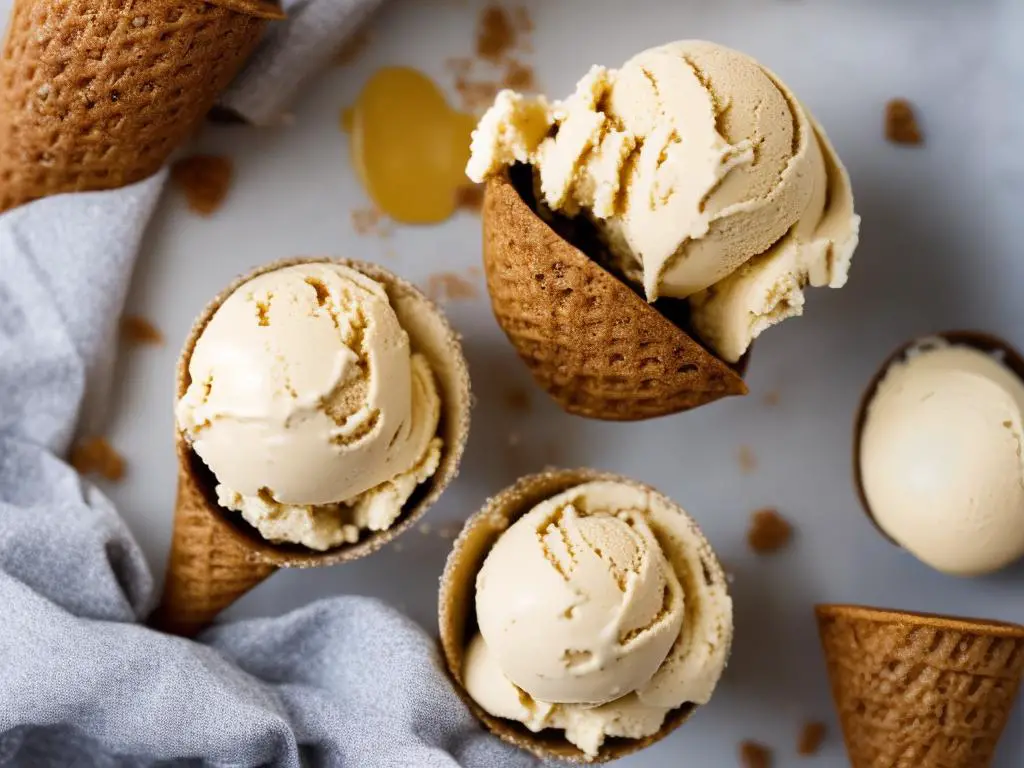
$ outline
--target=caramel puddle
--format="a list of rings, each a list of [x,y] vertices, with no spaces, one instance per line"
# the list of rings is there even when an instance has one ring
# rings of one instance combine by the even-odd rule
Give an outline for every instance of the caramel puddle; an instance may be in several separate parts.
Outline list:
[[[354,104],[341,113],[341,126],[349,135],[352,161],[362,184],[377,207],[396,221],[411,224],[439,223],[451,216],[457,208],[459,189],[469,183],[463,172],[469,157],[470,135],[476,123],[476,118],[451,108],[439,88],[421,72],[407,67],[389,67],[378,70],[367,83]]]

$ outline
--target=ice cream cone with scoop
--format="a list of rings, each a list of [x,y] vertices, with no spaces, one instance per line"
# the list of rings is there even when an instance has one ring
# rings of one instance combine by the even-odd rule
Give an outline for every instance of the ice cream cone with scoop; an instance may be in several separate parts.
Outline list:
[[[845,605],[819,605],[816,610],[819,631],[850,762],[853,768],[876,768],[880,766],[916,766],[922,768],[988,768],[1015,702],[1024,670],[1024,627],[995,621],[950,617]]]
[[[376,265],[346,260],[309,259],[274,263],[238,280],[211,303],[195,323],[180,358],[177,377],[176,433],[179,485],[170,558],[163,599],[153,619],[160,628],[188,636],[200,630],[231,603],[280,567],[309,567],[346,562],[373,553],[424,514],[457,473],[468,432],[470,397],[468,372],[457,337],[435,306],[413,286]]]
[[[859,230],[848,175],[820,126],[781,81],[752,58],[709,42],[685,41],[643,51],[616,71],[594,66],[567,100],[552,103],[503,90],[474,132],[467,176],[487,183],[484,210],[484,260],[495,316],[539,383],[569,412],[603,419],[640,419],[690,409],[727,396],[745,394],[744,361],[753,339],[767,327],[803,312],[805,286],[841,287],[846,281]]]
[[[653,489],[626,478],[589,470],[561,470],[526,477],[494,498],[467,522],[448,557],[439,594],[439,629],[445,661],[456,688],[477,717],[493,734],[539,757],[581,762],[606,762],[637,751],[663,738],[709,701],[729,657],[732,635],[732,607],[720,563],[692,519],[677,505]]]

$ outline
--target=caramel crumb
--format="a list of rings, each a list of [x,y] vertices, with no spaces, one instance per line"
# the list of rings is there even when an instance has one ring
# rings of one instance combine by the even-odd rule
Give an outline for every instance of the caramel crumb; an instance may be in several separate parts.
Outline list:
[[[516,44],[518,31],[508,13],[505,9],[497,5],[490,5],[482,10],[478,23],[477,29],[476,52],[479,57],[496,62],[501,60]]]
[[[160,345],[164,343],[164,338],[160,330],[144,317],[132,315],[126,315],[122,320],[121,326],[122,334],[127,341],[134,344]]]
[[[429,276],[425,293],[431,300],[439,302],[464,300],[476,298],[479,294],[477,286],[467,278],[457,273],[451,272],[434,273]]]
[[[748,531],[748,544],[751,549],[758,554],[772,554],[786,547],[792,539],[793,529],[790,523],[773,508],[764,508],[753,513]]]
[[[781,399],[781,394],[777,391],[770,391],[764,395],[762,401],[764,405],[773,407],[779,404]]]
[[[456,191],[456,205],[458,209],[473,212],[479,212],[482,207],[484,195],[484,188],[480,185],[473,184],[460,186]]]
[[[529,393],[525,388],[517,387],[506,392],[505,399],[505,404],[510,410],[518,412],[524,412],[529,411],[531,404]]]
[[[513,59],[508,62],[502,83],[502,87],[519,91],[534,91],[536,88],[536,82],[533,68],[518,61]]]
[[[798,743],[797,751],[800,756],[813,756],[817,754],[821,747],[825,739],[827,731],[825,724],[817,721],[808,721],[802,728]]]
[[[741,471],[745,474],[752,474],[757,468],[757,459],[752,449],[746,445],[741,445],[738,451],[737,458]]]
[[[351,223],[357,234],[367,236],[389,237],[392,232],[390,222],[380,209],[371,206],[371,208],[352,210],[351,215]]]
[[[893,99],[886,105],[885,122],[885,136],[891,142],[906,145],[919,145],[923,143],[924,139],[916,119],[912,105],[905,99]]]
[[[120,481],[125,475],[125,462],[119,453],[102,437],[84,438],[73,447],[70,457],[70,464],[82,475],[96,474],[110,481]]]
[[[207,155],[196,155],[176,161],[172,167],[171,176],[174,183],[185,195],[189,208],[199,215],[208,216],[216,212],[221,206],[226,198],[230,188],[233,172],[232,161],[226,157]]]
[[[770,749],[763,745],[752,741],[745,741],[740,744],[740,760],[743,768],[771,768],[772,764],[772,753]]]
[[[334,63],[338,66],[344,67],[354,62],[365,50],[371,39],[369,32],[365,29],[361,29],[347,39],[338,51],[334,59]]]

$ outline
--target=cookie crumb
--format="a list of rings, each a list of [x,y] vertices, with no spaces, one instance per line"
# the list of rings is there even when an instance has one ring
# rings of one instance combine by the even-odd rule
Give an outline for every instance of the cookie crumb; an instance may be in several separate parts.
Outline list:
[[[144,317],[135,315],[127,315],[122,318],[121,328],[123,336],[129,343],[143,345],[163,345],[164,337],[160,330]]]
[[[428,522],[422,522],[419,527],[419,532],[424,535],[429,535],[432,531],[432,525]]]
[[[470,184],[457,187],[456,194],[456,207],[460,210],[464,210],[477,213],[481,210],[484,197],[484,188],[482,185]]]
[[[125,470],[125,462],[121,455],[102,437],[91,437],[80,440],[72,449],[69,460],[71,465],[82,475],[98,475],[109,481],[116,482],[124,478]]]
[[[885,114],[885,135],[890,142],[905,145],[923,145],[924,139],[912,106],[907,99],[898,98],[888,102]]]
[[[443,525],[439,527],[437,532],[440,537],[444,539],[455,539],[462,527],[457,524],[450,524],[448,525]]]
[[[401,541],[397,541],[392,544],[394,552],[399,553],[403,551],[405,547]]]
[[[227,196],[230,188],[233,174],[233,164],[229,158],[210,155],[194,155],[177,161],[173,164],[171,175],[174,184],[183,191],[189,208],[194,212],[203,216],[212,215],[221,207]]]
[[[772,752],[768,747],[753,741],[745,741],[740,744],[740,760],[743,768],[771,768],[772,764]]]
[[[454,272],[440,272],[429,276],[425,292],[430,299],[436,302],[458,301],[476,298],[479,294],[476,284],[462,275]]]
[[[797,751],[799,756],[813,756],[817,754],[821,747],[825,739],[827,731],[825,723],[817,721],[808,721],[802,728],[798,743]]]
[[[477,55],[490,61],[498,62],[511,50],[516,46],[518,31],[507,11],[499,5],[489,5],[482,10],[478,21],[477,30],[476,49]]]
[[[738,451],[737,456],[740,469],[744,474],[750,474],[757,470],[757,459],[751,447],[746,445],[741,445]]]
[[[793,529],[790,523],[774,508],[764,508],[753,513],[748,531],[748,544],[751,550],[758,554],[773,554],[787,546],[793,537]]]
[[[375,236],[385,238],[390,236],[392,232],[390,221],[381,210],[375,207],[351,210],[351,223],[357,234],[365,236]]]
[[[536,84],[535,73],[533,68],[513,59],[508,62],[502,83],[502,87],[518,91],[532,91],[536,90]]]
[[[521,413],[529,411],[531,406],[531,401],[529,393],[524,387],[516,387],[507,391],[505,395],[505,405],[512,411]]]
[[[781,397],[780,393],[776,390],[766,392],[762,399],[763,404],[770,407],[774,407],[780,403]]]
[[[347,66],[355,61],[365,50],[372,39],[367,29],[360,29],[346,40],[339,49],[334,58],[334,64],[342,67]]]

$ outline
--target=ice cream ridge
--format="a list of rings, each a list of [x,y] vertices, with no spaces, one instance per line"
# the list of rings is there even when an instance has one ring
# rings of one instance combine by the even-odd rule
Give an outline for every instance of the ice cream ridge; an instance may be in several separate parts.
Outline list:
[[[321,551],[358,541],[364,531],[383,531],[393,524],[415,489],[437,471],[443,445],[438,433],[441,405],[437,383],[425,356],[414,350],[383,285],[354,269],[334,262],[296,264],[260,274],[238,287],[217,309],[195,343],[188,366],[191,383],[176,406],[177,423],[191,446],[217,477],[216,496],[221,506],[239,512],[266,540],[290,542]]]
[[[474,181],[501,179],[520,164],[532,168],[537,214],[550,221],[564,218],[593,230],[597,244],[586,252],[659,308],[661,298],[685,300],[689,311],[688,329],[723,362],[736,364],[764,329],[803,312],[806,286],[840,288],[846,283],[859,231],[848,175],[821,127],[782,81],[752,58],[719,45],[700,41],[683,41],[645,50],[616,70],[596,65],[581,79],[572,95],[560,102],[502,91],[474,131],[467,175]]]
[[[597,478],[578,483],[531,506],[494,540],[473,579],[476,628],[466,633],[459,677],[469,697],[492,718],[519,723],[530,733],[561,731],[579,759],[588,761],[618,756],[605,742],[643,746],[680,724],[693,708],[708,702],[724,669],[732,638],[732,607],[718,563],[693,521],[681,509],[656,492],[624,479]],[[452,558],[473,549],[472,535],[464,535]]]
[[[1024,381],[1020,378],[1024,365],[1017,353],[992,337],[978,337],[985,345],[981,349],[971,333],[949,338],[937,337],[915,341],[886,364],[864,402],[856,445],[857,478],[866,509],[879,528],[895,542],[927,564],[944,572],[965,576],[985,574],[1003,568],[1024,555]]]

